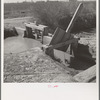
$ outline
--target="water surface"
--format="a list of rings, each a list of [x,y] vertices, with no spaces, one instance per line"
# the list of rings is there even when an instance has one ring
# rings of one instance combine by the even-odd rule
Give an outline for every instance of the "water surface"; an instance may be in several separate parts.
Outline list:
[[[24,38],[20,36],[16,37],[11,37],[4,40],[4,53],[17,53],[25,51],[31,49],[29,48],[40,47],[42,46],[41,42],[34,40],[35,39]]]

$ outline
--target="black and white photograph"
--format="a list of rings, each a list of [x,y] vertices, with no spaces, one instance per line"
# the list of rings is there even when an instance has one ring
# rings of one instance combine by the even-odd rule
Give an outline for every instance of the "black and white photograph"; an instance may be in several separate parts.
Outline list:
[[[97,81],[97,67],[98,69],[97,60],[97,33],[98,35],[97,28],[97,0],[4,0],[3,4],[4,8],[3,13],[4,13],[3,17],[4,21],[3,22],[4,25],[3,32],[3,83],[59,83],[96,83]],[[57,87],[57,84],[56,86],[53,87]],[[98,99],[93,99],[96,100]]]

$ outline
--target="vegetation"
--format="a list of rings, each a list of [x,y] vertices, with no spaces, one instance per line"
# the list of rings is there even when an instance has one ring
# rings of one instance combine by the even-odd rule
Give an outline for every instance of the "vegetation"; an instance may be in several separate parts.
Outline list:
[[[60,27],[64,29],[66,29],[75,11],[77,7],[80,2],[76,1],[71,2],[67,2],[51,1],[43,2],[45,1],[41,1],[34,3],[35,2],[31,3],[28,2],[24,3],[7,4],[5,4],[4,8],[5,6],[5,18],[7,18],[9,12],[10,14],[11,15],[11,13],[15,11],[16,12],[20,12],[17,14],[17,18],[19,15],[19,17],[23,15],[23,16],[27,16],[28,15],[32,16],[36,18],[38,18],[38,23],[41,23],[46,25],[49,26],[50,30],[50,32],[52,32],[57,28],[55,27]],[[96,26],[96,2],[94,1],[90,1],[86,2],[83,2],[84,6],[83,10],[82,11],[76,21],[72,29],[72,32],[77,32],[93,28],[97,27]],[[12,16],[9,17],[12,17],[16,14],[12,14]]]

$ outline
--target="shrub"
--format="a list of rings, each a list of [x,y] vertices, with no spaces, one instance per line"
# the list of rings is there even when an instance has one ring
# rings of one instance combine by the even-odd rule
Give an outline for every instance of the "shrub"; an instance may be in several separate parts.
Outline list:
[[[40,19],[42,23],[48,26],[53,30],[55,30],[55,28],[59,26],[60,27],[65,30],[67,27],[71,19],[73,14],[74,14],[73,10],[74,10],[74,12],[77,7],[79,3],[80,2],[75,3],[74,5],[70,3],[66,2],[56,2],[58,1],[53,2],[49,1],[50,2],[42,2],[42,3],[40,2],[36,3],[35,9],[33,11],[35,16],[39,18],[39,21]],[[76,21],[73,27],[71,32],[75,33],[76,32],[85,30],[93,28],[97,27],[96,26],[96,19],[95,2],[85,2],[84,5],[83,9]]]
[[[28,16],[26,15],[30,15],[38,19],[38,23],[41,23],[46,25],[51,29],[48,29],[52,32],[57,28],[55,27],[60,27],[64,29],[66,29],[77,7],[80,2],[75,0],[76,1],[70,2],[53,1],[46,1],[48,2],[41,1],[34,3],[24,2],[26,3],[18,3],[6,4],[4,5],[5,9],[4,8],[5,12],[5,18],[10,17],[15,17],[10,14],[12,10],[12,7],[15,12],[18,11],[24,11],[26,12],[22,15]],[[76,21],[73,27],[71,32],[74,32],[81,31],[93,28],[97,27],[96,26],[96,2],[94,1],[85,1],[87,2],[83,2],[84,6],[82,11]],[[16,17],[20,17],[22,16],[21,14]]]

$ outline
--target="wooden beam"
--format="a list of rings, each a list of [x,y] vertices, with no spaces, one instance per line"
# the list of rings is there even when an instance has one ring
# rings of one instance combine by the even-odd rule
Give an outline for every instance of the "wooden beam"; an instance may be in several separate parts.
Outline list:
[[[35,39],[35,37],[32,33],[32,28],[31,28],[27,26],[26,27],[26,35],[28,38],[32,38]]]
[[[91,82],[95,80],[96,78],[96,65],[93,66],[82,72],[81,72],[73,77],[73,78],[79,82]]]
[[[66,66],[66,67],[69,66],[70,66],[71,58],[72,57],[74,56],[72,55],[71,55],[65,52],[55,49],[54,50],[54,56],[56,59],[60,59],[58,60]]]
[[[51,49],[56,49],[63,46],[73,43],[77,42],[79,40],[77,39],[71,39],[65,42],[54,45],[51,45],[47,47]]]
[[[55,31],[51,41],[49,45],[54,45],[60,43],[63,37],[66,32],[60,28],[57,27]]]
[[[17,31],[18,28],[18,30],[25,31],[27,29],[19,27],[15,27]]]
[[[39,24],[38,26],[34,24],[25,23],[25,26],[29,27],[33,29],[38,29],[36,30],[44,31],[44,28],[48,28],[46,27],[48,26],[42,25]]]
[[[54,49],[58,49],[58,48],[69,44],[76,43],[77,43],[78,39],[73,39],[69,40],[65,42],[54,45],[46,45],[41,48],[45,51],[46,54],[50,56],[54,59]]]

